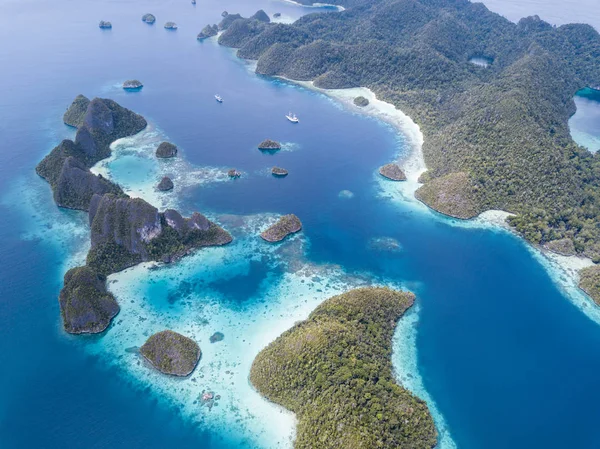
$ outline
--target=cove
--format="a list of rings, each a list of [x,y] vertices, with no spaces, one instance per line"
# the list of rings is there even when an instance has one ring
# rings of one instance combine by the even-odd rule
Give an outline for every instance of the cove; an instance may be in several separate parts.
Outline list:
[[[3,17],[2,35],[20,36],[15,47],[0,49],[1,58],[24,58],[0,74],[3,85],[12,85],[0,110],[2,134],[8,147],[20,150],[1,153],[4,219],[0,226],[3,257],[10,262],[1,273],[0,348],[11,364],[0,376],[0,438],[3,447],[105,447],[287,447],[294,418],[268,404],[248,387],[246,367],[255,351],[308,314],[323,299],[357,285],[382,284],[406,287],[418,295],[418,311],[396,340],[394,364],[407,385],[417,377],[442,419],[451,444],[461,448],[597,447],[596,426],[600,411],[595,375],[600,367],[600,327],[581,308],[594,308],[590,303],[573,301],[574,292],[556,282],[526,244],[504,231],[459,225],[405,201],[389,198],[397,187],[377,177],[378,167],[410,151],[405,138],[388,125],[362,115],[322,95],[284,82],[256,77],[226,49],[194,40],[204,22],[218,22],[221,9],[248,14],[263,6],[268,13],[297,7],[273,2],[214,2],[196,5],[194,16],[187,2],[152,7],[159,26],[151,28],[139,20],[149,5],[141,4],[51,2],[30,10],[14,2],[7,6],[24,18],[19,28]],[[62,333],[56,300],[66,266],[78,263],[87,238],[85,216],[53,207],[48,187],[32,173],[36,162],[55,144],[71,132],[59,122],[64,109],[77,93],[110,97],[152,121],[151,133],[126,143],[121,160],[118,148],[106,168],[113,178],[163,208],[177,202],[185,213],[199,208],[237,236],[231,247],[202,251],[176,265],[152,270],[144,266],[119,274],[111,285],[123,308],[113,327],[102,337],[73,339]],[[205,353],[194,377],[179,383],[151,371],[129,348],[139,346],[153,330],[167,326],[194,334]],[[268,246],[255,238],[264,225],[285,212],[300,215],[306,231],[282,245]],[[182,149],[180,166],[142,165],[152,176],[138,176],[127,165],[150,161],[148,142],[169,138]],[[159,195],[150,188],[163,169],[177,174],[175,196]],[[219,387],[224,402],[209,412],[193,403],[202,389]],[[369,242],[378,237],[393,237],[403,246],[400,252],[377,251]],[[287,143],[277,155],[261,154],[255,146],[266,137]],[[115,85],[134,76],[146,84],[140,93],[124,93]],[[24,54],[33,55],[55,75],[46,77],[27,66]],[[291,171],[286,179],[274,179],[267,170],[276,163]],[[245,173],[240,180],[229,182],[220,174],[233,166]],[[102,17],[114,23],[111,33],[99,32],[96,22]],[[43,42],[27,37],[30,26],[50,37]],[[291,109],[303,120],[294,128],[283,116]],[[161,26],[168,19],[180,25],[176,33],[166,33]],[[223,342],[212,344],[207,340],[216,330],[225,333]],[[223,107],[214,104],[214,92],[225,96]],[[354,198],[339,198],[342,189],[354,192]],[[400,369],[414,360],[417,372]],[[276,417],[261,424],[259,416]]]

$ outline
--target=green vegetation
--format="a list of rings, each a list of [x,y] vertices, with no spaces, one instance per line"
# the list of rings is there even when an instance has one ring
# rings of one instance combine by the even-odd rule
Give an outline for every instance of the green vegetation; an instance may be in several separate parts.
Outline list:
[[[59,297],[64,328],[68,333],[96,333],[104,331],[108,326],[113,318],[119,311],[119,307],[113,295],[106,291],[106,278],[91,268],[83,266],[71,269],[64,275],[64,286]]]
[[[433,448],[437,437],[433,421],[426,404],[396,383],[392,371],[391,357],[393,333],[397,322],[414,301],[414,294],[382,288],[361,288],[329,299],[322,304],[304,321],[297,324],[264,349],[253,362],[249,379],[263,396],[297,413],[298,422],[295,449],[348,448]]]
[[[509,222],[530,241],[541,244],[566,238],[572,240],[577,253],[600,260],[600,154],[594,155],[573,143],[568,128],[568,119],[575,111],[573,96],[587,86],[600,84],[600,35],[589,25],[568,25],[554,27],[536,17],[524,18],[517,25],[487,10],[483,4],[460,0],[350,0],[342,3],[349,8],[345,12],[310,14],[289,25],[234,20],[219,41],[238,48],[239,57],[257,59],[257,72],[266,75],[278,75],[298,80],[313,80],[318,87],[329,88],[369,87],[383,100],[390,102],[408,114],[420,125],[425,137],[423,151],[428,170],[418,197],[430,206],[449,215],[468,219],[488,209],[500,209],[516,214]],[[475,55],[494,62],[486,69],[469,62]],[[448,195],[442,192],[447,186],[453,189]]]
[[[141,354],[157,369],[163,373],[178,376],[187,376],[193,371],[201,356],[201,350],[197,343],[189,338],[175,332],[169,330],[165,330],[151,336],[140,349]]]
[[[580,271],[580,278],[579,287],[584,291],[600,306],[600,266],[596,265],[584,269]]]

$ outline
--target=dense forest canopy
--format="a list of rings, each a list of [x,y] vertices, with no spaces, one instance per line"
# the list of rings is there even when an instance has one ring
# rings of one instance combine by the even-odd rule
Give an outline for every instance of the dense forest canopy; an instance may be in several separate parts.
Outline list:
[[[488,10],[483,4],[460,0],[347,0],[339,3],[346,7],[346,11],[308,14],[292,24],[276,24],[241,18],[228,22],[219,40],[221,44],[237,48],[240,57],[257,59],[257,73],[283,76],[297,80],[313,80],[318,87],[328,88],[367,87],[408,114],[420,125],[425,137],[423,152],[428,169],[417,197],[442,213],[467,219],[489,209],[501,209],[517,214],[509,222],[531,242],[552,246],[551,242],[561,241],[560,248],[600,260],[600,157],[575,144],[570,135],[567,119],[575,112],[574,94],[585,87],[600,85],[600,36],[591,26],[578,24],[554,27],[535,16],[522,19],[516,24]],[[469,61],[476,56],[491,62],[488,67],[477,66]]]

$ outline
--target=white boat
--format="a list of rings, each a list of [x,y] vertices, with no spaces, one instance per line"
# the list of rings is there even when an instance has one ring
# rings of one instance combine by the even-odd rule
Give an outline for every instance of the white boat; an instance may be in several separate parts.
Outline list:
[[[299,120],[296,115],[290,112],[286,117],[290,122],[295,123],[299,123]]]
[[[223,100],[218,94],[214,96],[216,97],[215,98],[217,102],[222,103],[223,101]]]

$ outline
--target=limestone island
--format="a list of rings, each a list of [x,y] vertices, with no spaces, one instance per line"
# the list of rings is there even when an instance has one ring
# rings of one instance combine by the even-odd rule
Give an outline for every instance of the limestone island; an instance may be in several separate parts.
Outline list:
[[[112,26],[111,22],[101,20],[99,23],[99,28],[104,29],[111,29],[112,27]]]
[[[172,190],[174,187],[173,181],[168,177],[166,176],[161,179],[161,180],[157,186],[158,191],[168,191]]]
[[[432,417],[425,402],[397,384],[391,362],[393,334],[397,323],[414,301],[414,294],[384,288],[360,288],[328,299],[315,309],[305,321],[298,323],[261,351],[253,362],[250,373],[250,381],[259,392],[269,400],[294,412],[298,420],[294,449],[367,448],[432,448],[436,446],[437,434]]]
[[[266,139],[258,145],[258,149],[261,150],[280,150],[282,145],[278,142],[273,140],[267,139]]]
[[[399,165],[394,163],[390,163],[381,167],[379,170],[379,173],[386,178],[395,181],[404,181],[407,179],[405,174]]]
[[[156,369],[165,374],[183,377],[188,376],[193,371],[201,357],[201,350],[197,343],[191,339],[180,334],[169,330],[167,330],[151,335],[140,349],[140,352]]]
[[[83,120],[86,111],[90,102],[88,98],[83,95],[78,95],[69,107],[63,116],[64,123],[72,127],[78,128],[83,124]]]
[[[367,107],[365,106],[369,105],[369,100],[366,98],[362,96],[355,97],[353,101],[355,105],[361,107]]]
[[[271,171],[273,176],[278,177],[284,177],[288,175],[288,171],[285,169],[280,167],[274,166]]]
[[[75,334],[90,333],[98,333],[104,331],[110,323],[113,317],[117,315],[120,309],[113,295],[107,291],[105,278],[89,267],[79,267],[69,270],[64,277],[64,287],[59,294],[59,301],[64,328],[67,332]]]
[[[162,213],[141,198],[129,198],[118,185],[90,171],[91,166],[111,155],[110,144],[116,140],[137,134],[148,125],[144,118],[108,99],[95,98],[89,102],[84,96],[78,96],[67,112],[65,120],[73,124],[79,124],[74,141],[65,139],[36,166],[36,172],[50,184],[56,204],[61,207],[88,211],[91,246],[86,259],[86,265],[69,271],[65,276],[65,284],[59,298],[65,331],[75,333],[95,333],[104,331],[118,310],[118,306],[106,289],[106,276],[145,261],[173,262],[194,250],[207,246],[224,245],[232,241],[231,235],[199,213],[195,213],[189,218],[183,218],[176,210],[168,210]]]
[[[156,20],[156,18],[153,14],[147,13],[142,16],[142,21],[148,24],[154,24]]]
[[[209,24],[204,27],[201,32],[197,35],[197,39],[199,40],[203,40],[207,38],[209,38],[218,34],[218,27],[216,24],[212,25]]]
[[[170,21],[165,23],[164,28],[168,30],[176,30],[178,28],[176,24],[176,23]]]
[[[155,154],[157,158],[171,158],[177,156],[178,148],[174,144],[167,142],[162,142],[157,148]]]
[[[240,178],[241,176],[241,172],[240,172],[235,169],[229,169],[227,173],[230,178],[235,179]]]
[[[136,91],[140,90],[143,86],[143,84],[138,80],[128,80],[123,83],[123,89],[130,91]]]
[[[268,242],[279,242],[289,235],[298,232],[302,229],[302,224],[298,217],[292,213],[281,217],[277,222],[262,233],[261,232],[261,237]]]

